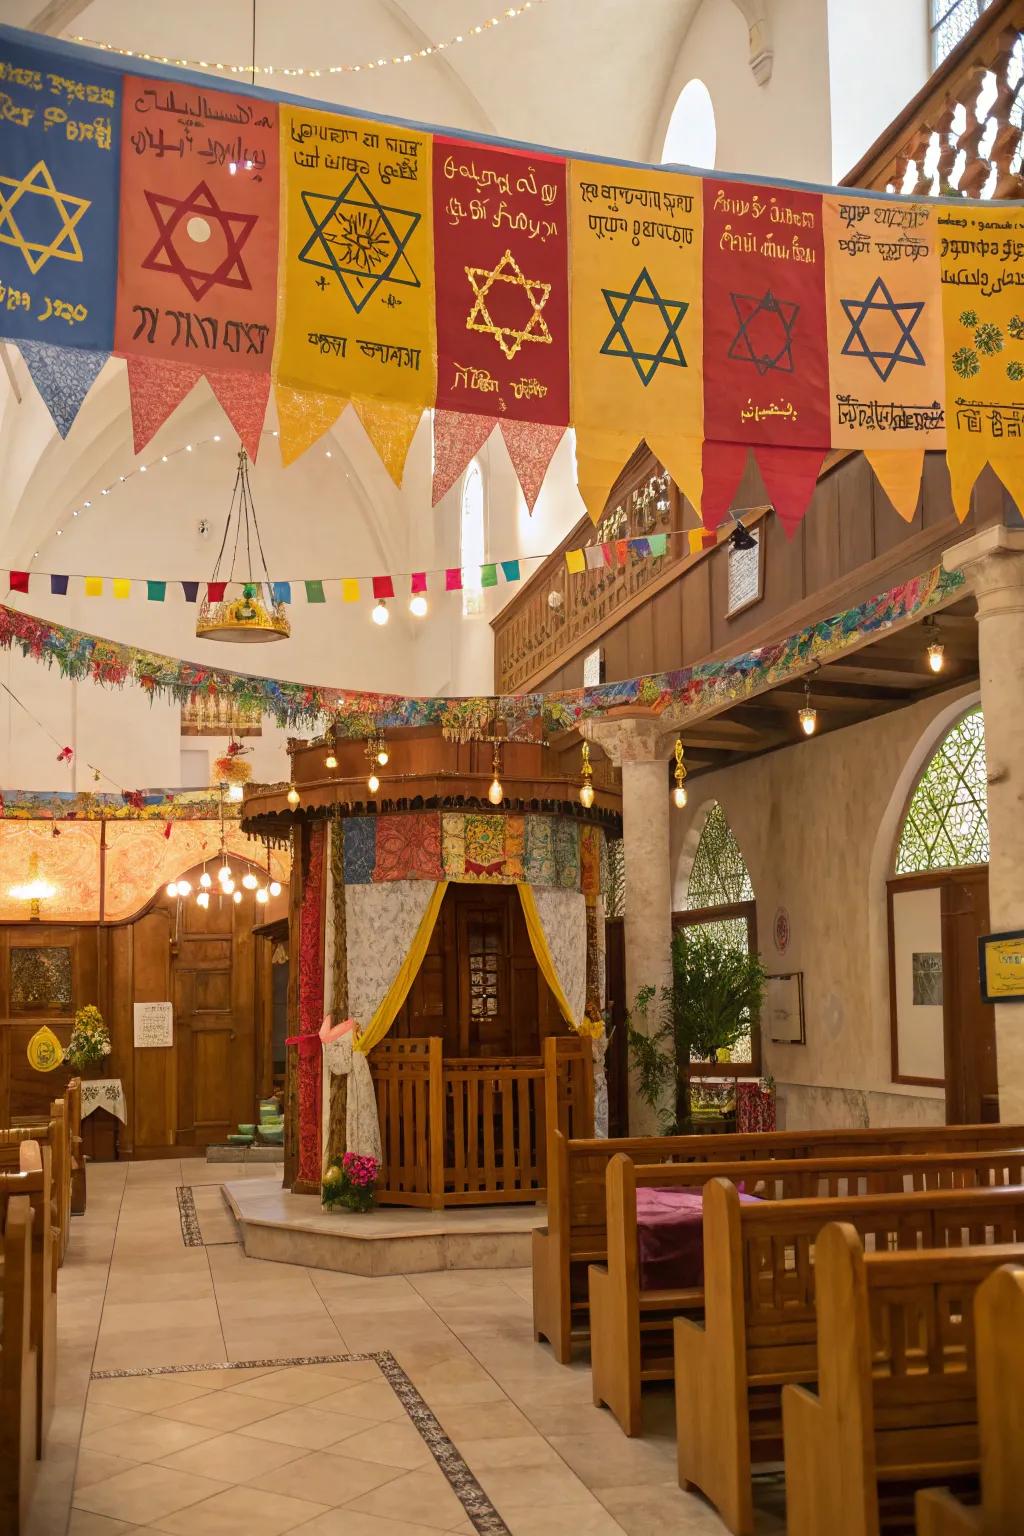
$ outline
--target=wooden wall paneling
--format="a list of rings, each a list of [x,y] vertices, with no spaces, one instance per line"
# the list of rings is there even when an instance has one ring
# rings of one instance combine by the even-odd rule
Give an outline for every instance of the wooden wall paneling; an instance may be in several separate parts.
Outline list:
[[[175,1015],[175,1045],[168,1048],[133,1048],[134,1066],[133,1127],[136,1155],[173,1156],[177,1149],[177,1083],[180,1025]],[[132,938],[132,988],[130,996],[133,1002],[173,1001],[170,969],[173,928],[169,909],[158,905],[130,926]]]
[[[628,671],[627,676],[641,676],[655,671],[655,640],[653,607],[651,603],[647,603],[632,613],[623,626],[627,643]]]
[[[127,1123],[120,1130],[120,1153],[123,1158],[129,1158],[134,1154],[135,1142],[135,1065],[133,1004],[134,1000],[133,962],[134,946],[134,923],[111,927],[102,932],[107,956],[105,963],[107,1010],[104,1016],[110,1029],[112,1049],[110,1075],[121,1078],[126,1098]]]
[[[711,619],[710,560],[703,560],[688,573],[684,585],[679,587],[681,598],[682,642],[681,664],[688,665],[697,661],[711,650]]]
[[[630,665],[629,628],[630,620],[627,619],[610,630],[604,638],[606,681],[620,681],[634,675]]]
[[[839,476],[834,474],[819,483],[813,505],[801,524],[804,558],[804,582],[806,591],[811,594],[825,588],[839,576]]]
[[[873,521],[870,513],[875,483],[870,467],[862,456],[857,456],[845,462],[840,491],[839,546],[839,569],[852,571],[872,561],[875,555]]]
[[[653,671],[673,670],[680,666],[683,646],[681,588],[677,585],[658,594],[651,603],[654,637],[654,650]]]

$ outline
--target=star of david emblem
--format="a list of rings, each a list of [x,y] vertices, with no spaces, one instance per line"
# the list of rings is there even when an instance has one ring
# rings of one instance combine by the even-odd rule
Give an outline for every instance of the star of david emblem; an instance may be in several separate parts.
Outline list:
[[[882,278],[878,276],[863,300],[840,299],[841,305],[852,327],[840,351],[845,355],[865,358],[884,382],[899,362],[923,367],[925,359],[917,343],[911,334],[924,308],[924,301],[895,302]],[[865,333],[865,325],[873,315],[885,317],[869,327],[870,336]]]
[[[158,239],[141,264],[141,268],[178,275],[194,300],[201,300],[214,285],[250,290],[251,285],[242,257],[242,251],[257,221],[257,214],[222,209],[205,181],[201,181],[186,197],[179,198],[147,191],[145,196],[158,230]]]
[[[507,360],[514,358],[525,342],[552,344],[552,337],[542,312],[551,292],[551,283],[526,278],[509,249],[504,254],[493,269],[468,267],[464,270],[476,296],[465,325],[467,329],[493,335]],[[521,289],[529,306],[530,312],[524,325],[515,325],[492,317],[492,306],[506,295],[509,289]],[[519,305],[520,316],[525,316],[524,307]]]
[[[50,257],[82,263],[83,255],[76,227],[91,204],[90,200],[57,191],[50,170],[41,159],[22,178],[0,175],[0,243],[20,249],[31,272],[36,274]]]
[[[602,355],[629,358],[643,385],[648,386],[661,364],[683,367],[688,366],[677,330],[689,307],[686,301],[665,299],[659,293],[648,271],[644,266],[629,291],[602,290],[613,324],[600,349]],[[626,327],[632,315],[632,336]]]
[[[298,254],[299,261],[334,273],[356,313],[361,311],[383,282],[419,288],[420,282],[407,256],[407,245],[421,218],[420,213],[382,204],[360,174],[355,174],[339,195],[301,192],[301,200],[314,231]]]
[[[792,344],[794,328],[800,306],[795,303],[777,298],[769,288],[762,297],[733,293],[730,297],[740,326],[726,354],[730,359],[752,363],[761,376],[770,371],[793,372]]]

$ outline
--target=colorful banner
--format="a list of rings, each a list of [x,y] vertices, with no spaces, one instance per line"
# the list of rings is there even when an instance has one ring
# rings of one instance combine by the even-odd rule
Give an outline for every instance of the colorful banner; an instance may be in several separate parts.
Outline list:
[[[1024,209],[963,202],[955,210],[946,206],[937,210],[945,340],[945,373],[947,412],[947,455],[955,513],[962,520],[968,513],[973,485],[985,463],[990,463],[1019,505],[1024,502]]]
[[[595,523],[602,516],[611,487],[639,442],[644,438],[691,502],[700,505],[700,446],[703,435],[702,190],[699,177],[627,168],[609,169],[576,160],[570,164],[572,291],[571,369],[573,417],[581,494]]]
[[[400,127],[286,105],[281,108],[281,154],[284,184],[285,236],[282,259],[281,339],[276,369],[279,384],[294,390],[360,402],[386,402],[397,408],[397,417],[384,421],[365,414],[362,419],[390,471],[399,481],[408,445],[423,409],[433,403],[435,386],[433,259],[431,223],[431,136]],[[291,435],[307,447],[322,420],[315,414],[290,423]]]
[[[835,448],[863,448],[897,510],[909,520],[916,510],[925,450],[945,448],[943,341],[936,220],[940,211],[934,204],[871,201],[851,195],[825,195],[823,205],[830,372],[831,443]]]
[[[0,40],[0,337],[26,343],[26,359],[63,434],[112,345],[119,191],[118,160],[121,77],[118,71],[96,66],[85,55],[73,65],[17,40],[7,31]],[[91,361],[73,357],[64,368],[55,368],[51,348],[99,355]]]

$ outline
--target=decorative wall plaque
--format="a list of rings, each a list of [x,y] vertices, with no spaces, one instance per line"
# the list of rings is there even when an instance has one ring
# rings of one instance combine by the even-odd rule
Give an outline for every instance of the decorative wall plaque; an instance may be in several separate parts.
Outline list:
[[[73,1004],[72,977],[72,952],[70,946],[12,946],[10,950],[10,1004],[12,1013],[38,1012],[71,1013]]]
[[[728,575],[727,617],[735,616],[761,599],[763,595],[763,562],[762,543],[759,529],[748,529],[748,533],[754,541],[754,547],[738,550],[732,543],[728,545],[727,565]]]
[[[164,1048],[173,1046],[173,1004],[169,1002],[137,1002],[133,1005],[134,1043],[135,1048]]]

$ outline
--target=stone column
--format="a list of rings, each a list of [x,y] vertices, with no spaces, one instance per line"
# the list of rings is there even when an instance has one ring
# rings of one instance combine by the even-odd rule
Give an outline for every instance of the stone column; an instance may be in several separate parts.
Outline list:
[[[589,722],[584,731],[622,771],[626,1003],[629,1008],[641,987],[649,985],[659,989],[672,984],[671,932],[672,893],[669,820],[670,795],[667,765],[673,740],[652,717],[633,717]],[[655,1134],[658,1129],[656,1114],[635,1096],[631,1077],[629,1116],[631,1135]]]
[[[996,525],[978,533],[944,554],[946,569],[962,569],[977,600],[981,700],[985,722],[988,812],[990,839],[989,886],[990,923],[993,932],[1024,930],[1024,532]],[[995,1005],[995,1027],[1000,1118],[1005,1123],[1024,1124],[1024,1002]]]

